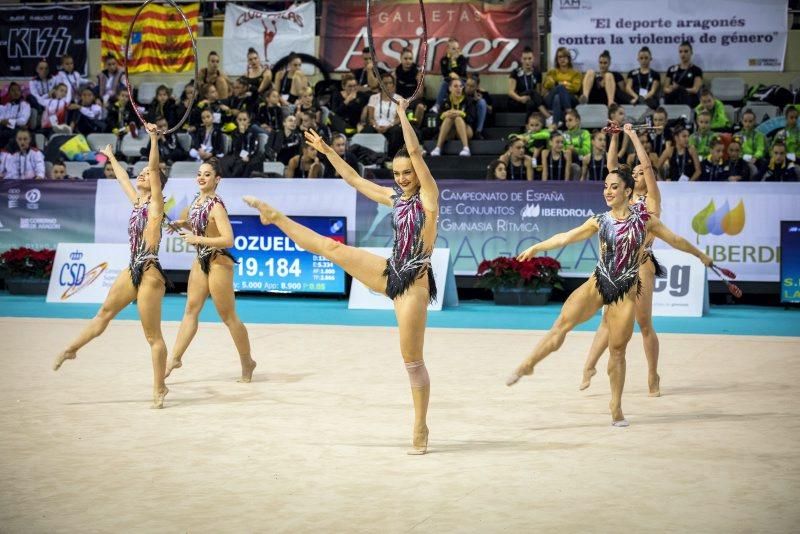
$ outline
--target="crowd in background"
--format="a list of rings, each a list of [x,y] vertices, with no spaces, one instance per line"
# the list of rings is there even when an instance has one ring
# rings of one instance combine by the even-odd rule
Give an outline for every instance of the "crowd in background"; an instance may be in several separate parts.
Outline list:
[[[487,168],[487,178],[503,180],[603,180],[610,137],[604,131],[583,129],[577,107],[582,103],[607,105],[609,121],[626,122],[626,106],[636,105],[650,108],[642,120],[659,129],[639,134],[661,179],[719,181],[798,181],[795,156],[800,148],[800,128],[797,124],[798,109],[792,104],[784,106],[785,127],[768,137],[756,128],[764,120],[743,103],[736,123],[731,123],[722,103],[706,86],[703,70],[692,62],[692,44],[684,42],[678,48],[679,61],[662,74],[650,68],[651,54],[646,46],[637,53],[640,67],[623,75],[611,69],[611,55],[606,51],[599,56],[597,67],[582,73],[575,69],[568,49],[557,49],[553,68],[543,72],[536,66],[533,50],[525,48],[509,76],[507,94],[493,95],[481,88],[480,74],[472,72],[457,40],[451,38],[438,69],[443,78],[434,99],[417,98],[409,104],[409,116],[421,139],[431,140],[429,158],[441,157],[447,141],[455,140],[462,146],[459,156],[471,157],[473,143],[491,140],[487,130],[497,113],[519,113],[519,126],[501,141],[496,160]],[[286,178],[337,178],[332,166],[303,141],[303,130],[314,129],[352,165],[383,165],[402,146],[402,134],[393,95],[411,99],[421,76],[410,49],[402,50],[401,62],[394,69],[374,68],[368,48],[362,51],[362,64],[334,81],[313,83],[302,71],[302,57],[292,54],[274,72],[252,47],[247,54],[247,71],[233,75],[221,71],[219,54],[211,52],[197,79],[182,87],[177,95],[169,85],[159,86],[151,103],[137,105],[144,118],[163,129],[189,114],[180,131],[190,136],[191,142],[183,144],[177,134],[160,135],[159,147],[163,164],[221,158],[225,176],[248,177],[269,176],[262,165],[266,161],[282,162]],[[0,96],[0,177],[7,179],[67,179],[61,153],[45,154],[33,135],[41,132],[46,140],[58,134],[114,133],[120,137],[140,135],[133,106],[128,99],[123,69],[112,55],[105,58],[103,70],[91,81],[76,73],[72,57],[65,55],[54,73],[46,61],[39,62],[34,79],[6,84]],[[355,133],[382,134],[386,140],[385,155],[347,142]],[[625,136],[619,136],[620,161],[636,164],[636,155]],[[670,117],[661,104],[684,104],[693,110],[692,117]],[[99,165],[84,176],[100,178],[114,175]],[[141,149],[142,159],[149,152],[147,147]]]

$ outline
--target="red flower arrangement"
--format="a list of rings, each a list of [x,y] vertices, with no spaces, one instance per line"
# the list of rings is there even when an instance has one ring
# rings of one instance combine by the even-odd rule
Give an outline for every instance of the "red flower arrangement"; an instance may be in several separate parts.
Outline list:
[[[501,256],[491,260],[485,260],[480,263],[477,273],[478,277],[477,286],[493,289],[498,287],[513,288],[524,288],[537,289],[543,287],[554,287],[562,290],[562,279],[558,273],[561,267],[560,263],[555,259],[544,256],[522,261],[512,257],[505,257]]]
[[[0,273],[6,278],[12,278],[16,277],[25,278],[48,278],[52,270],[55,255],[55,251],[51,249],[34,250],[29,248],[22,247],[7,250],[0,255]]]

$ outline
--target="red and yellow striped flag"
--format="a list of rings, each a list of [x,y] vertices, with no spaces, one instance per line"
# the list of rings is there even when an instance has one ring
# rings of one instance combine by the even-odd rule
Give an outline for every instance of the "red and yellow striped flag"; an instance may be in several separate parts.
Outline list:
[[[139,7],[101,6],[101,57],[105,58],[109,54],[114,56],[123,64],[126,57],[129,61],[129,73],[152,72],[179,73],[193,68],[193,52],[188,30],[180,14],[171,5],[156,5],[150,4],[141,11],[132,30],[130,24]],[[198,24],[199,2],[180,5],[188,20],[196,37]],[[126,46],[129,31],[133,31],[130,39],[131,48],[126,55],[124,50]]]

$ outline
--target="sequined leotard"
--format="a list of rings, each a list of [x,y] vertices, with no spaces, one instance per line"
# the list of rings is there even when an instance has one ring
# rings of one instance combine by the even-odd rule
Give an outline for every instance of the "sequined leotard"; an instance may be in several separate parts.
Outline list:
[[[639,286],[640,282],[638,273],[644,244],[646,240],[646,222],[651,218],[643,203],[638,202],[629,206],[630,213],[625,220],[616,220],[609,211],[593,216],[599,225],[600,257],[594,272],[596,279],[596,286],[605,304],[610,304],[623,298],[634,285]]]
[[[648,260],[653,263],[655,270],[655,277],[660,278],[666,276],[666,270],[658,261],[652,249],[652,245],[655,238],[654,237],[646,240],[644,246],[644,252],[641,259],[641,265],[644,265]],[[647,195],[640,195],[636,203],[642,203],[646,210],[647,205],[646,203]]]
[[[196,202],[201,194],[197,194],[190,208],[189,215],[189,221],[194,234],[200,236],[205,236],[209,220],[210,214],[214,206],[218,204],[225,210],[224,204],[221,198],[215,195],[207,198],[201,203]],[[205,274],[209,274],[211,261],[216,255],[220,254],[228,257],[236,263],[236,260],[228,250],[199,245],[195,245],[199,263],[202,270]]]
[[[392,225],[394,232],[394,243],[391,257],[387,259],[387,267],[383,274],[387,276],[387,283],[386,294],[392,299],[403,294],[419,278],[427,273],[429,285],[429,301],[434,301],[437,296],[437,290],[431,267],[431,252],[426,250],[423,240],[422,232],[426,221],[426,217],[420,194],[416,194],[407,199],[402,199],[402,190],[395,186],[395,193],[392,197],[393,202],[392,215]]]
[[[143,236],[149,219],[148,215],[150,199],[134,206],[130,217],[128,230],[131,255],[129,265],[130,274],[134,287],[138,288],[142,280],[143,274],[148,265],[154,265],[164,278],[166,284],[171,285],[160,264],[158,257],[161,235],[161,224],[159,224],[158,241],[149,247]]]

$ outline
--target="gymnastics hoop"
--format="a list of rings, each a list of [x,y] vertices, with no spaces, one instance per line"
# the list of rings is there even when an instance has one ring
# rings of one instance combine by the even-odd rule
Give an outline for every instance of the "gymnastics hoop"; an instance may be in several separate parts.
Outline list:
[[[423,31],[420,51],[420,55],[423,61],[418,66],[421,75],[416,88],[412,96],[407,99],[409,103],[415,100],[423,93],[424,89],[425,61],[426,63],[428,45],[427,40],[427,26],[423,0],[419,0],[420,11]],[[394,95],[390,95],[383,84],[380,73],[378,69],[372,30],[371,19],[371,8],[372,0],[367,0],[366,4],[367,26],[367,38],[374,71],[382,92],[398,105],[399,102]]]
[[[144,8],[154,0],[147,0],[139,7],[130,24],[125,52],[125,78],[127,91],[132,108],[142,124],[144,126],[146,122],[139,109],[133,97],[128,67],[129,62],[127,56],[130,50],[131,38],[136,20]],[[163,0],[172,6],[180,15],[184,22],[189,34],[191,40],[194,58],[194,80],[198,80],[199,76],[198,67],[198,59],[196,43],[191,26],[185,14],[178,5],[175,0]],[[178,130],[186,121],[189,117],[196,97],[196,90],[192,96],[183,116],[174,127],[164,130],[160,130],[156,129],[156,133],[164,134],[164,135],[172,133]]]

